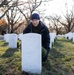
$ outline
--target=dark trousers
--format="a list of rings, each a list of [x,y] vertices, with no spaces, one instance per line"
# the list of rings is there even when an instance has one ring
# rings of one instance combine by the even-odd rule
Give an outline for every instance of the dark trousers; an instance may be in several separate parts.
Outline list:
[[[48,58],[49,50],[47,50],[44,48],[42,48],[42,53],[43,51],[42,56],[42,62],[45,62]],[[43,55],[43,53],[44,53],[44,54]]]

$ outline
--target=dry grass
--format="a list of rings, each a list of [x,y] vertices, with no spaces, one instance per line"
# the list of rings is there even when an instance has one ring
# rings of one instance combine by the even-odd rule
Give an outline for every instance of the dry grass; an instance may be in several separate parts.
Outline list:
[[[50,49],[49,57],[47,62],[43,62],[42,65],[43,66],[42,69],[42,73],[39,75],[74,75],[74,44],[70,41],[66,39],[57,39],[55,42],[53,47],[51,51]],[[3,41],[0,41],[0,75],[26,75],[24,71],[23,73],[21,70],[21,52],[19,48],[15,49],[10,49],[8,48],[8,44]],[[38,75],[36,74],[29,74],[32,75]]]

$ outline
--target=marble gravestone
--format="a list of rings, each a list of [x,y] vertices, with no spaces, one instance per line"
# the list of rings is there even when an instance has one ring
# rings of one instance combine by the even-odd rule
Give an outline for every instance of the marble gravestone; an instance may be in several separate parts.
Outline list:
[[[17,48],[17,38],[18,40],[17,34],[9,34],[9,48]]]
[[[56,33],[49,33],[50,37],[50,45],[49,46],[51,50],[52,47],[52,42],[53,44],[56,37]]]
[[[4,39],[6,43],[9,43],[9,34],[4,34]]]
[[[72,41],[74,44],[74,31],[73,33],[73,37]]]
[[[21,40],[22,38],[23,33],[21,33],[18,35],[18,39]]]
[[[41,49],[42,50],[41,46],[42,48],[41,41],[41,35],[40,34],[32,33],[29,33],[21,35],[23,36],[21,41],[22,45],[21,48],[22,46],[22,71],[28,72],[31,73],[35,73],[40,74],[42,70],[42,55],[41,51],[42,53]]]

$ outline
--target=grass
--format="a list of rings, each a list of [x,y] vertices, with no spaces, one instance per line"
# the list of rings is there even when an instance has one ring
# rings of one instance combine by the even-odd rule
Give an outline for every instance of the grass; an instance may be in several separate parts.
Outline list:
[[[60,38],[58,39],[56,39],[56,40],[53,47],[50,51],[49,54],[48,61],[42,63],[42,73],[40,75],[74,75],[74,45],[70,40],[62,38],[62,39]],[[0,75],[26,75],[24,71],[23,73],[21,70],[21,52],[20,48],[12,49],[8,48],[8,43],[4,43],[6,42],[1,40],[0,43]],[[32,75],[37,75],[39,74],[29,74]]]
[[[21,61],[20,63],[21,59],[21,54],[20,49],[16,48],[18,49],[12,49],[8,48],[8,43],[3,42],[5,41],[0,41],[0,75],[7,75],[5,74],[10,75],[21,75]]]

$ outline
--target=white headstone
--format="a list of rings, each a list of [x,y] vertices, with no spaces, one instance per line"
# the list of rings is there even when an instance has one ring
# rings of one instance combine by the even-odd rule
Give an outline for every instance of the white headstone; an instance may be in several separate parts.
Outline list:
[[[74,31],[73,33],[73,40],[72,40],[74,44]]]
[[[56,33],[49,33],[50,37],[50,45],[49,46],[51,50],[52,47],[52,42],[53,44],[56,37]]]
[[[9,34],[9,48],[17,48],[17,34]]]
[[[50,37],[50,42],[54,42],[54,40],[56,37],[56,33],[49,33]]]
[[[52,42],[50,42],[50,46],[49,44],[50,49],[52,49]]]
[[[9,42],[9,34],[4,34],[4,39],[8,44]]]
[[[70,41],[73,37],[72,38],[73,33],[71,32],[69,32],[69,39]]]
[[[72,32],[68,32],[70,33],[65,34],[65,38],[68,38],[70,41],[73,37],[73,33]]]
[[[42,55],[41,51],[42,53],[41,49],[42,51],[41,44],[41,35],[39,34],[31,33],[27,33],[29,34],[24,34],[22,40],[22,71],[24,71],[32,73],[36,73],[40,74],[42,70]]]
[[[22,38],[23,33],[20,33],[18,36],[19,40],[23,39]]]

